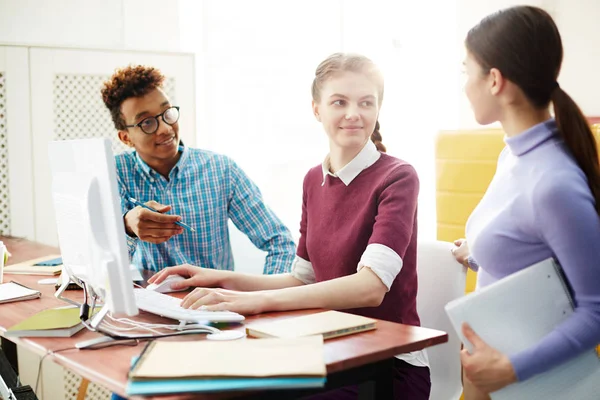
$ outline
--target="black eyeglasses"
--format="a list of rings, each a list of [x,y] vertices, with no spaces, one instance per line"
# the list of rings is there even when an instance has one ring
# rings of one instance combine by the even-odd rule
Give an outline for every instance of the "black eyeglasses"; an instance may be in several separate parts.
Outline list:
[[[174,125],[178,120],[180,116],[179,108],[178,106],[174,106],[167,109],[161,113],[155,116],[145,118],[140,122],[136,124],[132,125],[125,125],[125,127],[130,128],[139,127],[146,134],[154,134],[158,130],[159,126],[159,122],[158,118],[161,117],[166,124],[170,125]]]

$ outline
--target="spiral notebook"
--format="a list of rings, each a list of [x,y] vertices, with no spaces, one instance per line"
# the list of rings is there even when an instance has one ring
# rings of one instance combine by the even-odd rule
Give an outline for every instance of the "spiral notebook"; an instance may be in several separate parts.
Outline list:
[[[469,351],[472,345],[463,337],[461,326],[463,322],[469,323],[475,332],[488,344],[505,354],[514,354],[535,344],[574,312],[573,302],[560,267],[553,259],[548,259],[531,266],[477,291],[447,304],[445,309],[456,331]],[[491,394],[492,400],[534,399],[555,400],[573,399],[584,400],[598,399],[600,391],[600,361],[595,349],[590,350],[564,364],[547,372],[522,382],[515,383]]]

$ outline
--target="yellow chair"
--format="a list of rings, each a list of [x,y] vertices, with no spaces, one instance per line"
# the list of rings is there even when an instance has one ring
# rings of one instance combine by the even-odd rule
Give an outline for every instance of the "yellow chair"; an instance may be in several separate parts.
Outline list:
[[[443,131],[437,137],[435,152],[436,156],[436,198],[437,220],[437,240],[450,241],[464,237],[465,224],[469,216],[484,194],[495,172],[497,160],[500,152],[504,146],[504,132],[500,129]],[[467,292],[474,290],[476,276],[474,272],[468,271],[466,288]]]
[[[437,239],[443,241],[451,241],[463,237],[466,222],[469,216],[482,197],[494,175],[499,154],[505,145],[503,140],[504,136],[502,129],[490,129],[447,131],[441,131],[438,135],[435,148],[436,162],[436,197],[437,219]],[[475,286],[476,274],[469,270],[467,277],[466,292],[474,291]],[[600,149],[600,122],[591,126],[596,138],[596,141]]]

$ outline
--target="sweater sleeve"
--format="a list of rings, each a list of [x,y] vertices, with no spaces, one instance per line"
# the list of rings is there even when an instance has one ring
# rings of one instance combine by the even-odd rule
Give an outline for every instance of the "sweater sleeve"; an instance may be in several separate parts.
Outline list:
[[[384,187],[379,197],[379,202],[372,233],[368,244],[378,244],[386,246],[397,254],[403,260],[408,246],[412,237],[416,221],[417,203],[419,188],[419,182],[417,174],[413,167],[408,164],[402,164],[392,171],[384,182]]]
[[[303,187],[302,206],[301,215],[300,232],[300,236],[296,252],[296,256],[310,263],[310,257],[309,257],[306,243],[307,225],[308,218],[307,209],[307,191],[309,176],[310,172],[304,177]]]
[[[533,189],[532,197],[535,220],[541,239],[548,244],[563,270],[571,289],[575,302],[575,310],[573,314],[535,345],[510,357],[519,380],[524,380],[564,363],[585,351],[591,351],[600,341],[600,219],[595,207],[595,202],[583,177],[566,174],[555,175],[540,180]]]

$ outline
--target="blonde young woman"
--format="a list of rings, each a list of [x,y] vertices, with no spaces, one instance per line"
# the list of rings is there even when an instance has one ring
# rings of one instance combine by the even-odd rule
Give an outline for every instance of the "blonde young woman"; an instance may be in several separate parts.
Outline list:
[[[385,154],[377,121],[383,97],[383,77],[371,60],[359,55],[333,54],[318,66],[312,88],[314,116],[322,124],[329,139],[329,153],[324,162],[308,172],[304,180],[301,234],[292,273],[270,276],[254,276],[225,271],[218,271],[187,265],[168,268],[151,278],[150,282],[160,282],[173,273],[187,277],[177,287],[198,286],[183,301],[182,306],[194,308],[204,306],[209,310],[229,310],[245,314],[312,308],[335,309],[405,324],[420,325],[416,309],[417,279],[416,269],[418,176],[412,166],[403,161]],[[430,389],[429,369],[423,351],[400,356],[396,361],[394,371],[395,399],[428,400]],[[317,396],[321,399],[357,399],[357,387],[349,387]],[[216,286],[222,289],[205,289]]]

